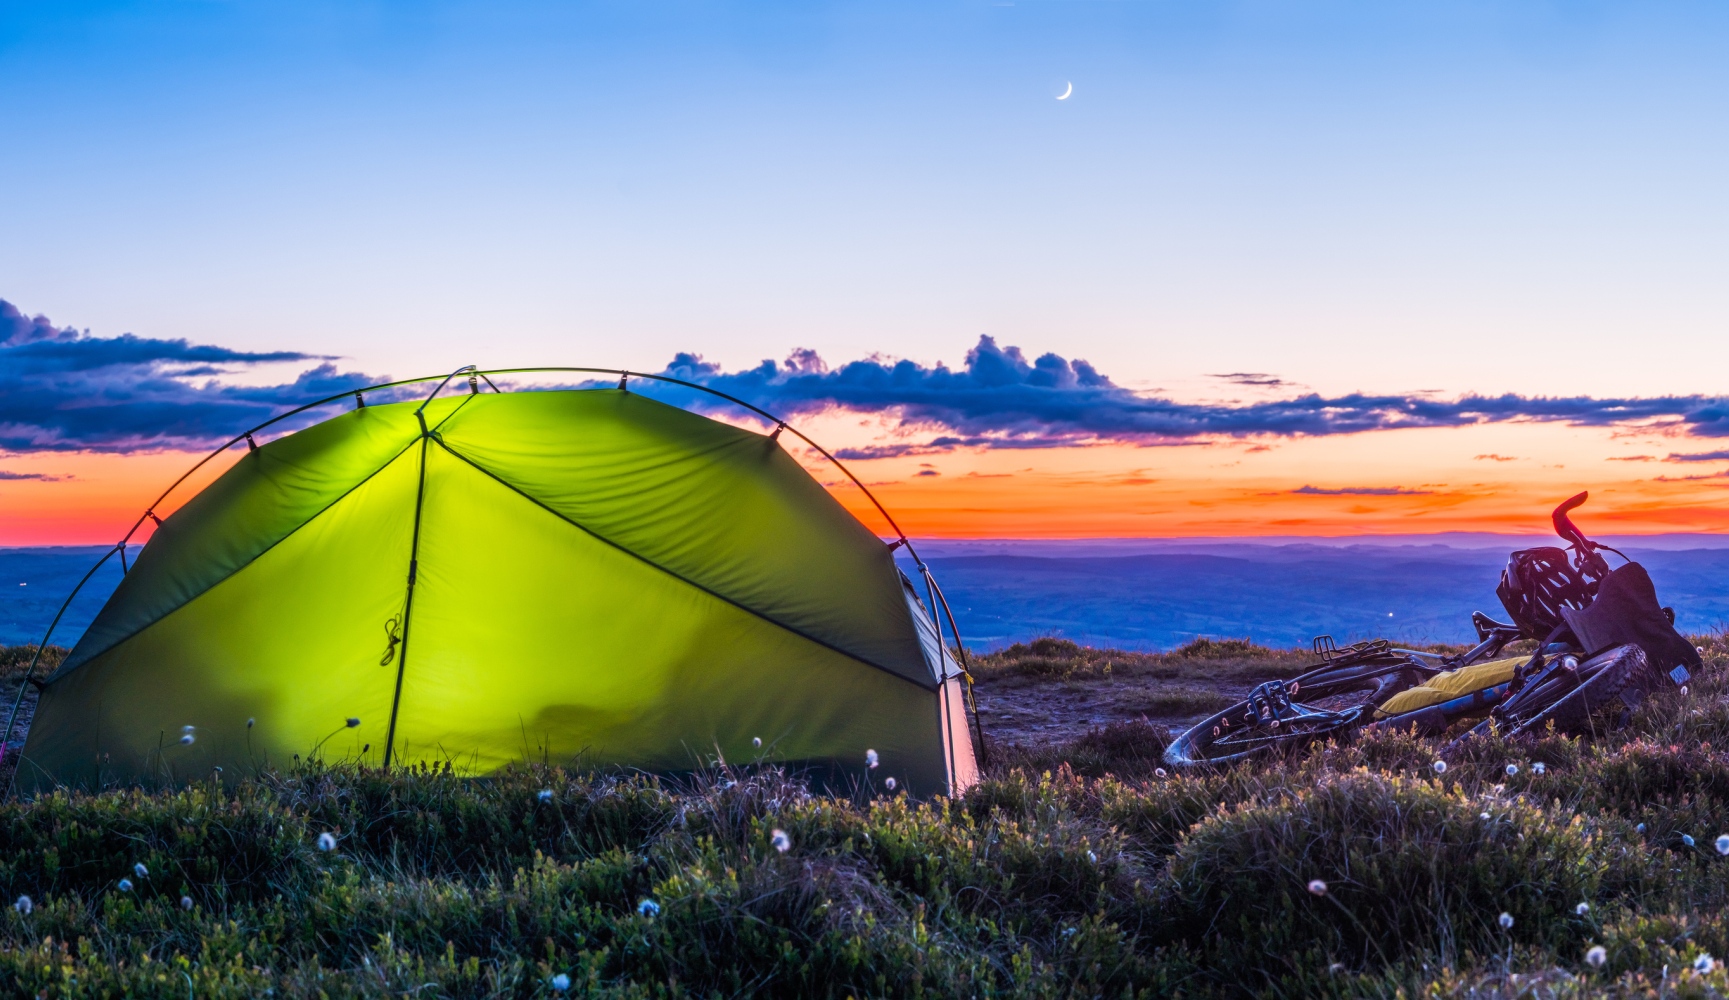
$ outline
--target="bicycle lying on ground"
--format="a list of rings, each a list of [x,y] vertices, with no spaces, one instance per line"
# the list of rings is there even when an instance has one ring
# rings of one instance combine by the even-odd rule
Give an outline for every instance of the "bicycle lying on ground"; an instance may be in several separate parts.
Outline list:
[[[1165,752],[1166,763],[1179,767],[1228,763],[1369,730],[1413,731],[1420,736],[1442,736],[1469,719],[1483,720],[1469,732],[1478,734],[1493,725],[1513,739],[1554,727],[1562,732],[1592,735],[1622,725],[1646,696],[1666,683],[1683,686],[1701,663],[1697,651],[1673,629],[1673,610],[1659,607],[1648,574],[1633,560],[1611,572],[1599,550],[1622,553],[1584,537],[1568,515],[1588,497],[1582,492],[1556,508],[1551,521],[1569,549],[1543,547],[1513,552],[1496,591],[1515,622],[1505,624],[1477,611],[1471,616],[1478,642],[1456,656],[1397,647],[1382,638],[1338,648],[1330,636],[1317,637],[1313,647],[1320,662],[1295,678],[1260,683],[1245,699],[1184,732]],[[1508,646],[1523,640],[1537,643],[1530,653],[1503,657]]]

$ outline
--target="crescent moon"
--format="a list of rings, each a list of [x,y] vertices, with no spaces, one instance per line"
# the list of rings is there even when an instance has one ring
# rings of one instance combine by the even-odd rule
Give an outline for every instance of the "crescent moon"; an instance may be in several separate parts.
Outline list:
[[[1056,100],[1064,100],[1071,96],[1073,91],[1073,87],[1072,82],[1067,82],[1065,92],[1057,97]]]

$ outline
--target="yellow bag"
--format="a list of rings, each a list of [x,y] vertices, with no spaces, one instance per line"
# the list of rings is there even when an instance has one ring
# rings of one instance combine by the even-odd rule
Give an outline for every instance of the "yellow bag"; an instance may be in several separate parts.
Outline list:
[[[1529,657],[1515,657],[1481,663],[1439,674],[1421,685],[1396,694],[1378,708],[1375,717],[1379,719],[1418,710],[1498,685],[1512,680],[1516,670]]]

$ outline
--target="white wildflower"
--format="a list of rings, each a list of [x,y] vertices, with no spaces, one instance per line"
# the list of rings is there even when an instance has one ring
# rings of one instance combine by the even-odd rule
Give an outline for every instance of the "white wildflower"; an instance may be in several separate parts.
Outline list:
[[[23,915],[29,915],[33,910],[33,900],[27,895],[20,895],[14,904],[14,909],[19,913]]]
[[[753,747],[759,748],[763,745],[761,737],[753,737],[752,741]]]
[[[638,903],[637,910],[640,915],[647,918],[652,918],[658,916],[661,910],[660,905],[652,899],[644,898]]]
[[[1717,963],[1715,959],[1709,954],[1701,954],[1693,963],[1694,970],[1702,975],[1710,973],[1716,967]]]
[[[1509,777],[1514,776],[1518,773],[1519,769],[1518,765],[1514,763],[1508,763],[1505,768],[1505,772]]]
[[[194,908],[194,901],[188,896],[183,896],[180,900],[180,904],[183,910],[190,911]]]
[[[186,733],[180,737],[179,741],[181,745],[192,745],[195,741],[195,736],[191,733]]]
[[[332,832],[322,832],[317,839],[317,846],[320,851],[328,852],[334,850],[337,845],[337,838]]]
[[[869,769],[876,769],[879,765],[879,757],[877,752],[873,749],[867,749],[866,754],[866,762]]]
[[[1502,912],[1498,918],[1498,923],[1504,929],[1511,929],[1514,924],[1514,919],[1510,913]]]
[[[1721,855],[1729,855],[1729,834],[1724,834],[1715,839],[1714,845],[1717,851]]]
[[[1167,772],[1164,768],[1160,767],[1155,769],[1155,776],[1161,779],[1167,777]]]
[[[1596,945],[1587,950],[1585,957],[1585,962],[1595,968],[1600,968],[1606,963],[1607,957],[1606,949],[1600,945]]]
[[[1645,823],[1641,822],[1635,826],[1636,832],[1643,834],[1645,833],[1647,828]]]
[[[1681,839],[1685,846],[1690,848],[1695,846],[1695,842],[1694,838],[1687,834],[1683,834]]]
[[[553,989],[558,992],[563,992],[568,990],[570,986],[570,977],[564,973],[555,974],[551,979],[551,985]]]
[[[1491,814],[1487,812],[1481,812],[1480,815],[1480,820],[1487,821],[1491,819]]]
[[[551,789],[543,789],[537,793],[538,800],[542,803],[550,803],[553,799],[554,795]]]
[[[1546,764],[1542,762],[1535,762],[1532,766],[1533,772],[1538,775],[1542,775],[1546,773]]]
[[[1433,767],[1434,771],[1439,774],[1445,774],[1448,764],[1443,760],[1438,760],[1434,762]]]
[[[771,844],[777,852],[784,853],[788,851],[792,845],[789,837],[783,830],[776,828],[771,831]]]
[[[1328,891],[1328,885],[1325,881],[1318,879],[1308,881],[1307,888],[1310,893],[1317,896],[1325,896]]]
[[[148,877],[149,873],[148,868],[142,862],[134,864],[134,871],[138,878],[143,879]]]
[[[897,788],[897,780],[892,776],[885,779],[885,787],[892,792]]]
[[[1092,850],[1087,850],[1087,856],[1089,863],[1097,864],[1098,860],[1096,854]]]
[[[1575,906],[1575,914],[1582,916],[1588,913],[1591,908],[1589,902],[1581,902]]]
[[[122,892],[130,892],[133,888],[133,883],[128,879],[123,878],[117,883],[117,888]]]

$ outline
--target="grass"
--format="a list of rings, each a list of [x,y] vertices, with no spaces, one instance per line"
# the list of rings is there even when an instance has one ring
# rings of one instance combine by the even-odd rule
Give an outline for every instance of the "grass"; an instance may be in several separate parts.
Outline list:
[[[30,668],[37,647],[32,644],[8,647],[0,646],[0,681],[16,681],[22,679]],[[47,677],[63,661],[69,650],[58,646],[50,645],[45,647],[35,669],[35,676],[39,679]]]
[[[1437,745],[1394,733],[1234,769],[1161,775],[1162,729],[1135,721],[1096,727],[1059,746],[1016,748],[959,801],[820,797],[780,771],[719,771],[680,781],[526,768],[478,782],[435,770],[387,772],[317,767],[221,785],[54,795],[0,805],[0,890],[32,906],[0,911],[0,996],[532,997],[554,995],[555,976],[569,977],[567,995],[616,997],[1717,996],[1729,990],[1722,968],[1694,972],[1700,956],[1729,957],[1729,860],[1712,845],[1729,827],[1729,645],[1710,637],[1706,668],[1689,689],[1648,699],[1628,730],[1592,744],[1555,735],[1514,746],[1494,737],[1471,744],[1436,772]],[[1034,658],[1081,660],[1075,670],[1164,670],[1177,654],[1131,661],[1098,651],[1032,648],[983,668],[1006,671]],[[1203,648],[1191,661],[1245,655]],[[1601,968],[1584,962],[1593,944],[1605,948]]]
[[[1000,651],[972,658],[976,676],[983,681],[1021,677],[1034,679],[1081,680],[1097,679],[1208,680],[1256,681],[1293,676],[1314,659],[1307,650],[1273,650],[1242,639],[1218,640],[1200,638],[1167,653],[1142,653],[1086,647],[1058,637],[1042,637],[1027,643],[1016,643]]]

